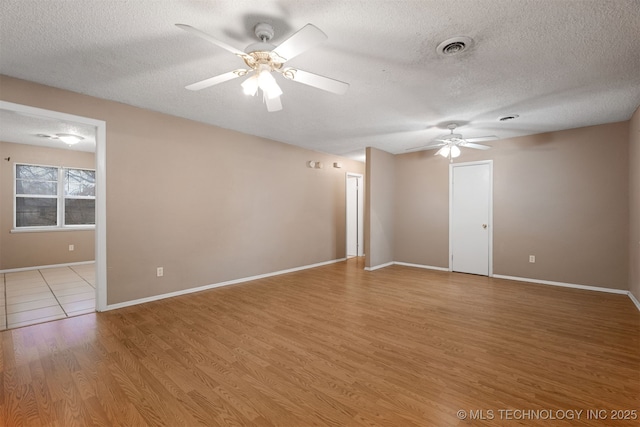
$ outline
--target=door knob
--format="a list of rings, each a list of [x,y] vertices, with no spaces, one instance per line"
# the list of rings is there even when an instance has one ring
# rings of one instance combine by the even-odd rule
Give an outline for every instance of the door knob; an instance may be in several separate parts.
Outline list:
[[[482,224],[482,226],[485,230],[487,228],[487,224]]]

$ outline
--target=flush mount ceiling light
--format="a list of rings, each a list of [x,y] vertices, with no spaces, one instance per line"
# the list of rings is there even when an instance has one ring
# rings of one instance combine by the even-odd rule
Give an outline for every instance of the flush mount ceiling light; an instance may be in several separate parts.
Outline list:
[[[437,46],[436,50],[439,55],[446,56],[450,56],[457,55],[471,48],[475,44],[471,38],[464,36],[458,36],[446,40],[442,42]]]
[[[78,135],[73,134],[69,134],[59,133],[61,134],[56,134],[57,139],[61,140],[62,141],[68,145],[73,145],[78,143],[84,139],[84,138]]]
[[[259,88],[262,92],[263,100],[269,112],[282,111],[282,104],[280,98],[283,92],[276,82],[273,73],[281,74],[286,79],[301,83],[336,94],[344,94],[348,88],[349,84],[333,79],[291,67],[285,67],[286,62],[327,39],[326,34],[312,24],[308,24],[277,46],[270,43],[274,33],[273,27],[267,23],[259,23],[254,27],[254,32],[259,41],[248,46],[242,51],[197,29],[185,24],[175,24],[180,28],[206,40],[232,53],[243,60],[248,69],[238,69],[188,85],[186,89],[196,91],[237,78],[250,75],[241,85],[244,93],[253,96],[257,95]]]

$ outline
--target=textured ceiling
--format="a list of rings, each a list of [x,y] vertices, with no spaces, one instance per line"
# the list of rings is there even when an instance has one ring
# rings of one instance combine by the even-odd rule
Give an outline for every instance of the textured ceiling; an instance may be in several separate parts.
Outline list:
[[[457,122],[464,137],[495,135],[501,138],[628,120],[640,101],[640,0],[425,0],[417,1],[347,0],[215,1],[104,0],[56,1],[2,0],[0,19],[0,73],[19,78],[195,120],[320,151],[357,158],[367,145],[398,154],[446,133],[447,124]],[[245,66],[239,57],[176,27],[175,23],[189,24],[241,50],[254,41],[253,28],[259,21],[273,24],[275,32],[273,43],[277,45],[307,23],[313,23],[329,36],[325,42],[289,61],[288,65],[351,83],[346,95],[336,95],[280,78],[283,111],[268,113],[260,98],[242,95],[240,78],[193,93],[183,86]],[[437,44],[456,36],[472,37],[475,45],[457,56],[444,57],[436,53]],[[497,121],[501,116],[519,114],[520,118],[507,122]]]

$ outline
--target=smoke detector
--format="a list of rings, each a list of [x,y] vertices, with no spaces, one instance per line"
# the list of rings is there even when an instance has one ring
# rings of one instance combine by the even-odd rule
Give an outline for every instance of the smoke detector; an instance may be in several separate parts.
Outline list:
[[[436,50],[439,55],[446,56],[451,56],[459,54],[471,48],[474,43],[472,39],[468,37],[464,36],[458,36],[446,40],[442,42],[437,46]]]

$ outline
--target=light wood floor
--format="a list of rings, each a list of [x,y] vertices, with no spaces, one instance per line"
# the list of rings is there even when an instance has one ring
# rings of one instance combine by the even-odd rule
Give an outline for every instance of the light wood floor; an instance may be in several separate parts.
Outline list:
[[[351,261],[102,313],[96,313],[0,332],[0,407],[3,425],[208,426],[254,425],[259,426],[462,426],[575,425],[638,426],[638,421],[611,420],[611,410],[640,410],[640,313],[626,296],[394,266],[366,273],[360,258]],[[575,420],[529,419],[535,412],[544,418],[547,410],[556,416],[579,410],[585,411]],[[594,420],[594,414],[607,415],[607,419]],[[458,419],[463,409],[468,419]]]

